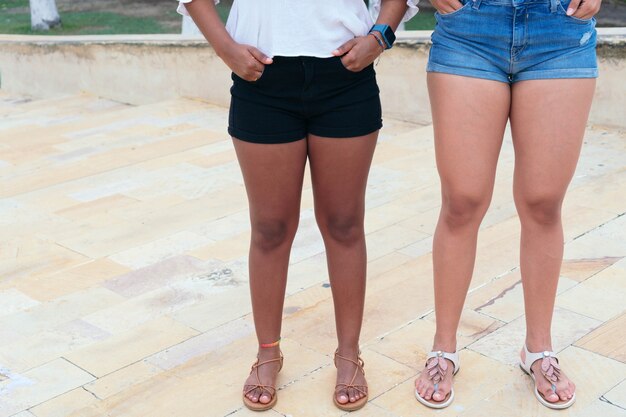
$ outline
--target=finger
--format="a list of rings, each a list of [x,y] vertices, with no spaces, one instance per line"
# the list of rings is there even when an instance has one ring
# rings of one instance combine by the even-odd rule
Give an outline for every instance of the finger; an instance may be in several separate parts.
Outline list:
[[[256,81],[260,79],[263,73],[263,71],[255,71],[253,74],[253,80]]]
[[[440,13],[441,14],[446,14],[454,12],[455,10],[454,8],[447,4],[442,4],[438,10]]]
[[[247,81],[252,82],[254,82],[258,80],[262,75],[262,71],[259,71],[253,70],[246,73],[241,76],[240,77]],[[260,394],[261,393],[257,394],[260,395]]]
[[[463,4],[458,0],[448,0],[450,1],[443,2],[439,2],[437,7],[440,12],[440,13],[445,14],[453,12],[463,7]]]
[[[353,64],[354,60],[352,56],[348,55],[344,56],[343,55],[340,59],[342,63],[346,69],[351,70],[351,65]]]
[[[594,6],[585,2],[583,2],[583,3],[574,14],[573,16],[578,17],[578,18],[588,20],[592,18],[598,11]]]
[[[255,47],[250,46],[248,49],[249,51],[256,60],[261,63],[267,65],[272,64],[273,60]]]
[[[249,61],[248,67],[251,71],[256,72],[263,72],[266,66],[255,59]]]
[[[574,15],[574,14],[578,9],[580,5],[581,0],[571,0],[571,1],[566,12],[567,15],[570,16]]]
[[[463,4],[458,0],[451,0],[448,4],[448,6],[452,8],[453,10],[457,10],[463,7]]]
[[[342,56],[348,53],[355,46],[357,42],[356,38],[353,38],[345,43],[331,53],[335,56]]]
[[[590,10],[588,3],[583,0],[580,0],[578,7],[571,16],[576,17],[581,19],[585,19],[585,17],[583,16],[590,14]],[[570,6],[571,8],[571,3],[568,9],[568,11]]]

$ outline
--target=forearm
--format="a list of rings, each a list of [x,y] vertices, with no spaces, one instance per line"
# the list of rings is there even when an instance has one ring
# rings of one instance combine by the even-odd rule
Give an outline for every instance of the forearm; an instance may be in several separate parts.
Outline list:
[[[222,56],[227,49],[235,42],[226,30],[224,25],[218,13],[213,0],[194,0],[185,4],[187,10],[195,23],[203,35],[219,56]]]
[[[376,24],[383,24],[388,25],[395,31],[396,31],[406,12],[408,8],[406,0],[382,0],[381,5],[381,10],[377,19]]]

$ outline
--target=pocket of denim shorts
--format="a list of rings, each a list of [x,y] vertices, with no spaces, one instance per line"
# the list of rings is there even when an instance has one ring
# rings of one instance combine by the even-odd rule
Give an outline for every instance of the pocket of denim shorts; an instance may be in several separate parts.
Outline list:
[[[565,16],[567,18],[575,22],[581,23],[584,24],[588,24],[594,21],[595,17],[592,17],[588,19],[584,19],[573,16],[568,16],[566,10],[567,6],[563,4],[561,0],[557,0],[558,4],[559,11],[561,11]],[[569,5],[569,1],[565,4]]]
[[[459,14],[463,11],[467,10],[472,5],[472,1],[471,0],[467,0],[464,5],[460,8],[451,12],[442,14],[438,11],[434,12],[436,16],[444,18],[451,17],[455,15]]]

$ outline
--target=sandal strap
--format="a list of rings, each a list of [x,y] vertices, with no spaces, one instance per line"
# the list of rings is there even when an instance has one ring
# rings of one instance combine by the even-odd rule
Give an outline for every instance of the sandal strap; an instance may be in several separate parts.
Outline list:
[[[560,368],[558,359],[553,351],[531,352],[529,351],[524,343],[525,360],[523,366],[529,373],[532,372],[531,367],[536,361],[541,360],[541,373],[548,381],[554,385],[560,378],[561,376]]]
[[[351,388],[356,390],[365,396],[367,396],[368,385],[359,385],[354,383],[359,371],[364,375],[365,375],[364,367],[365,363],[360,356],[360,351],[356,361],[352,359],[338,354],[338,351],[335,351],[334,358],[334,362],[336,367],[337,358],[350,362],[356,366],[353,376],[350,383],[340,383],[336,384],[335,389],[335,393],[342,389],[347,389]]]
[[[354,360],[350,358],[339,355],[337,351],[336,351],[334,355],[334,362],[336,367],[336,360],[337,358],[345,360],[350,362],[357,366],[358,369],[364,374],[365,374],[364,368],[365,364],[361,357],[357,355],[357,361]]]
[[[274,396],[276,392],[276,388],[273,386],[258,384],[254,384],[252,385],[245,385],[244,388],[244,394],[242,395],[246,395],[251,392],[257,389],[261,389],[261,393],[266,392],[272,397]],[[245,387],[250,387],[250,388],[246,390]]]
[[[268,393],[272,397],[276,394],[276,389],[274,386],[266,385],[262,384],[258,372],[258,368],[266,364],[276,362],[280,362],[279,372],[282,367],[284,358],[282,352],[280,352],[280,357],[271,359],[265,361],[259,362],[258,357],[256,362],[251,366],[251,374],[253,371],[257,380],[257,384],[248,384],[244,385],[244,395],[246,395],[252,391],[256,389],[260,389]],[[250,388],[246,390],[246,387],[250,387]]]
[[[282,353],[281,353],[280,357],[271,359],[265,361],[259,362],[257,358],[257,360],[252,366],[251,370],[253,370],[259,368],[259,367],[269,363],[278,362],[280,362],[281,367],[282,367],[283,359],[284,359]]]
[[[432,351],[428,353],[426,365],[428,365],[428,361],[432,358],[437,357],[447,359],[451,361],[453,365],[453,374],[457,374],[455,373],[459,370],[460,360],[458,352],[453,352],[453,353],[441,351]]]
[[[558,362],[555,352],[551,351],[533,352],[529,351],[524,343],[525,359],[524,363],[529,367],[535,362],[546,357],[550,357],[555,358]]]
[[[368,386],[364,385],[359,385],[342,383],[338,383],[335,387],[335,394],[341,390],[346,390],[350,388],[354,389],[358,391],[365,396],[369,395],[368,394]]]

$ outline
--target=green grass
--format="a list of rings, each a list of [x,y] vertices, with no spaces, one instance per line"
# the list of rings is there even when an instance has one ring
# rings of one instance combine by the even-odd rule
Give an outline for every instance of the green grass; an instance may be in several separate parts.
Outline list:
[[[435,25],[435,20],[434,13],[429,10],[421,10],[415,17],[405,24],[405,30],[430,30],[434,29]]]
[[[0,10],[2,10],[20,7],[29,7],[29,1],[27,0],[2,0],[2,2],[0,5]]]
[[[33,31],[30,27],[30,14],[16,8],[28,8],[28,0],[1,0],[0,7],[0,33],[7,34],[28,34],[61,35],[113,34],[136,34],[169,33],[176,32],[164,25],[156,19],[145,17],[132,17],[110,12],[99,11],[95,12],[68,12],[60,11],[62,22],[62,27],[46,31]],[[175,3],[173,2],[171,12],[167,13],[165,20],[180,22],[180,16],[175,11]],[[223,20],[227,19],[230,7],[225,4],[218,5],[218,11]]]
[[[62,23],[62,28],[58,28],[47,31],[33,31],[30,27],[30,15],[26,13],[12,14],[6,14],[0,18],[0,33],[21,34],[71,35],[102,34],[139,34],[162,33],[166,31],[156,19],[131,17],[109,12],[67,12],[61,13]]]

